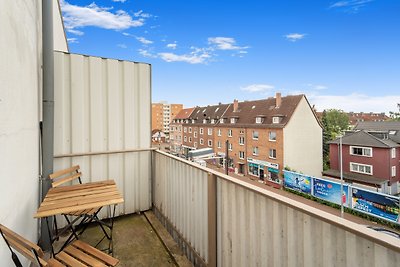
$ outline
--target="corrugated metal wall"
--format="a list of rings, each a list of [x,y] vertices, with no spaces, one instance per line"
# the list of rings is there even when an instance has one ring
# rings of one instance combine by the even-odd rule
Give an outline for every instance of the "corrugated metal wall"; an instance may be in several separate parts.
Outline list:
[[[207,172],[195,168],[183,162],[156,152],[154,158],[155,167],[153,180],[154,188],[154,204],[159,211],[168,219],[173,226],[180,234],[202,258],[206,261],[208,260],[208,235],[207,182]]]
[[[129,150],[141,148],[150,148],[151,144],[151,66],[148,64],[114,60],[59,52],[55,52],[55,155],[124,150]],[[79,164],[83,173],[83,182],[89,182],[110,179],[114,179],[126,202],[117,206],[117,214],[125,214],[149,209],[151,205],[151,151],[116,154],[56,158],[54,164],[54,170],[66,168],[72,165]]]
[[[374,266],[378,267],[400,266],[400,240],[385,235],[306,205],[217,172],[176,159],[165,153],[156,151],[154,158],[154,193],[155,205],[178,231],[206,260],[207,246],[207,189],[206,184],[208,172],[214,175],[217,181],[217,262],[217,266],[361,266]]]

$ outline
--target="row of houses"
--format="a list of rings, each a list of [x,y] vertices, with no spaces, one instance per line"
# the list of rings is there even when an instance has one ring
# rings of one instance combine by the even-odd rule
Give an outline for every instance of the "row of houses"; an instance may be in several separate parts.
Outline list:
[[[271,182],[281,182],[282,176],[282,171],[285,167],[316,176],[320,175],[322,170],[322,127],[305,95],[282,96],[279,92],[274,97],[260,100],[240,102],[236,100],[229,104],[222,104],[184,109],[175,117],[170,125],[170,146],[171,152],[186,155],[192,150],[204,148],[211,148],[216,156],[215,162],[222,164],[228,152],[228,165],[231,171],[241,174],[253,176]]]

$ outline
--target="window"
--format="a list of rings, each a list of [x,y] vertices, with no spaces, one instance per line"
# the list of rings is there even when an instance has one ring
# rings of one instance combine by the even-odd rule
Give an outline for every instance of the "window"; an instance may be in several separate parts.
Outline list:
[[[350,171],[360,173],[372,175],[373,173],[373,167],[370,165],[361,164],[350,162]]]
[[[258,147],[253,147],[253,155],[258,155]]]
[[[228,131],[228,137],[232,137],[232,130],[230,128]]]
[[[212,135],[212,128],[208,128],[208,135]]]
[[[203,145],[204,143],[204,141],[201,137],[200,139],[200,145]]]
[[[259,135],[258,131],[253,131],[253,138],[254,140],[258,140]]]
[[[217,143],[217,147],[220,148],[221,148],[221,141],[218,141]]]
[[[212,147],[212,140],[208,140],[208,146],[211,147]]]
[[[245,158],[245,154],[244,151],[239,151],[239,157],[240,159],[244,159]]]
[[[239,137],[239,143],[240,145],[244,145],[245,141],[244,137]]]
[[[273,124],[277,124],[280,123],[280,118],[278,117],[273,117]]]
[[[276,159],[276,149],[269,149],[269,158]]]
[[[195,122],[195,120],[193,119],[191,121],[193,125]]]
[[[396,158],[396,148],[392,148],[391,151],[391,158],[394,158],[392,159]]]
[[[236,118],[231,118],[230,121],[231,124],[234,124],[236,122]]]
[[[218,129],[218,136],[221,136],[221,129]]]
[[[364,147],[362,147],[350,146],[350,154],[353,155],[369,157],[372,157],[372,148]]]
[[[207,119],[203,119],[203,124],[206,124],[207,123]]]
[[[391,171],[391,176],[394,177],[396,176],[396,166],[392,166]]]
[[[184,128],[184,133],[188,132],[187,131],[187,128],[185,126]]]
[[[194,142],[194,147],[197,148],[197,142]]]
[[[215,119],[211,119],[211,123],[214,124],[215,123]]]
[[[262,118],[260,117],[256,117],[256,124],[261,124],[262,122]]]
[[[233,146],[232,143],[229,143],[228,148],[231,152],[233,150]]]
[[[187,136],[184,136],[184,142],[187,142]]]
[[[203,128],[200,128],[199,131],[202,136],[203,134]]]
[[[192,128],[190,126],[188,129],[189,133],[192,133]]]
[[[270,131],[269,134],[269,141],[276,141],[276,132],[274,131]]]
[[[189,123],[189,121],[190,120],[186,119],[186,123]]]
[[[189,137],[189,143],[193,142],[192,141],[192,137]]]
[[[197,131],[194,131],[194,138],[197,138]]]
[[[244,130],[242,128],[239,133],[240,134],[244,134]]]

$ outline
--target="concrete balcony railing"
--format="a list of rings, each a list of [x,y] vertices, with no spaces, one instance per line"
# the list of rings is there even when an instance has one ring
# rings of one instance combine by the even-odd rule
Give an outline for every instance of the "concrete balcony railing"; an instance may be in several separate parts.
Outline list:
[[[112,151],[107,155],[96,153],[81,155],[68,155],[59,158],[66,164],[65,160],[80,164],[83,172],[93,169],[92,165],[108,157],[108,174],[115,179],[125,199],[124,205],[119,208],[119,215],[152,209],[161,222],[177,242],[190,261],[197,266],[380,266],[400,266],[400,240],[382,234],[357,224],[239,180],[157,150]],[[119,174],[122,178],[115,178]],[[92,170],[91,175],[96,171]]]

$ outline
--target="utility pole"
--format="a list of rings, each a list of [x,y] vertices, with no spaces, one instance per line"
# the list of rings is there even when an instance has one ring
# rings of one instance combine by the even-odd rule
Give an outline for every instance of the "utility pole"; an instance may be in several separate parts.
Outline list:
[[[229,175],[228,170],[228,161],[229,157],[228,155],[229,151],[228,146],[229,148],[229,140],[226,140],[225,145],[226,150],[225,153],[225,174],[228,175]]]

